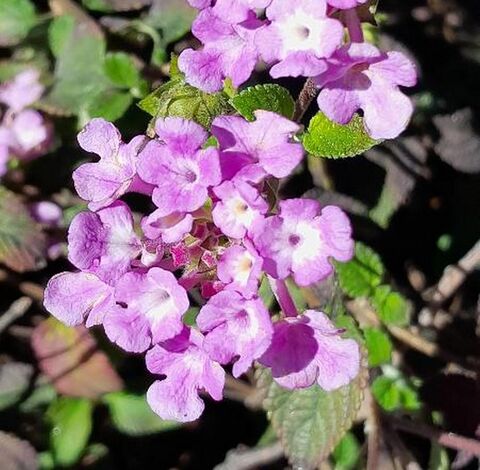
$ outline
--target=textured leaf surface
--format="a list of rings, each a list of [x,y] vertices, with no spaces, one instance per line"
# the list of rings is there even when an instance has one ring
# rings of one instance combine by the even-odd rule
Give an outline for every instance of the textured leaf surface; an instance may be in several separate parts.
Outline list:
[[[404,326],[409,324],[411,312],[411,305],[401,294],[392,291],[389,286],[382,285],[376,288],[373,295],[372,302],[380,319],[387,325]]]
[[[344,292],[353,297],[368,296],[373,293],[373,289],[380,284],[384,273],[384,268],[380,258],[372,249],[362,243],[357,242],[355,246],[355,255],[353,259],[346,263],[336,263],[336,268],[340,286]]]
[[[348,385],[332,392],[325,392],[317,385],[304,389],[292,391],[282,388],[272,380],[268,370],[262,371],[259,381],[259,386],[267,389],[264,405],[273,426],[282,443],[285,454],[293,465],[301,468],[310,469],[316,468],[332,451],[345,433],[350,427],[359,409],[366,384],[366,369],[362,369],[361,374]]]
[[[33,372],[33,368],[30,364],[15,362],[11,362],[0,365],[0,410],[1,410],[10,406],[17,402],[28,388]]]
[[[83,453],[89,440],[92,428],[92,417],[93,407],[92,402],[87,399],[65,397],[61,397],[50,405],[47,415],[52,426],[50,436],[50,445],[52,449],[55,463],[61,466],[70,466],[76,463]]]
[[[368,351],[368,362],[370,367],[375,367],[385,363],[389,363],[391,361],[391,357],[393,346],[388,335],[378,328],[369,327],[364,329],[365,344]]]
[[[180,423],[163,420],[154,413],[149,406],[144,395],[137,395],[125,392],[116,392],[108,394],[104,397],[104,401],[108,406],[114,426],[122,433],[133,436],[138,436],[147,435],[170,430],[180,427]]]
[[[181,74],[175,74],[171,80],[158,88],[142,100],[139,104],[140,108],[156,118],[158,117],[175,116],[193,120],[197,122],[206,128],[210,127],[211,123],[216,116],[229,113],[233,110],[229,104],[227,95],[222,92],[211,94],[205,93],[198,89],[186,84]]]
[[[264,84],[247,88],[237,95],[232,98],[230,102],[237,111],[248,120],[255,120],[253,112],[258,109],[266,110],[278,113],[290,119],[293,117],[295,103],[287,89],[275,84]]]
[[[16,44],[26,37],[29,31],[35,24],[37,19],[35,9],[33,3],[29,0],[0,0],[0,46],[11,46]]]
[[[364,129],[362,117],[355,115],[349,123],[345,125],[340,125],[329,120],[323,113],[319,112],[313,117],[308,126],[308,130],[303,137],[303,143],[306,150],[311,154],[318,157],[335,158],[351,157],[362,153],[369,149],[378,143],[378,142],[368,136]]]
[[[65,326],[54,318],[49,318],[37,326],[32,335],[32,346],[39,362],[39,367],[54,385],[57,391],[65,395],[90,398],[97,398],[106,393],[121,390],[123,383],[105,354],[97,349],[95,341],[86,328],[82,327],[73,328]]]
[[[27,442],[7,433],[0,431],[0,466],[2,470],[38,470],[38,462],[37,455],[33,447]]]
[[[12,269],[19,272],[30,271],[40,269],[45,265],[45,260],[46,242],[45,237],[37,223],[32,219],[27,209],[20,199],[13,193],[0,186],[0,263],[3,263]]]

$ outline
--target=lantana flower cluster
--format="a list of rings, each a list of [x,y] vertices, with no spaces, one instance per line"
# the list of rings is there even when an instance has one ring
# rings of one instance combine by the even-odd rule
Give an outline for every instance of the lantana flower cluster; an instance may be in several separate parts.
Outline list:
[[[102,119],[94,119],[79,133],[78,140],[82,148],[99,156],[98,162],[82,164],[73,174],[76,191],[88,203],[89,211],[79,213],[72,221],[68,235],[69,259],[77,271],[60,273],[49,281],[45,294],[45,307],[67,325],[102,325],[108,338],[126,351],[145,354],[147,369],[156,376],[147,393],[147,400],[154,411],[164,419],[188,422],[199,417],[205,406],[200,394],[206,393],[215,400],[221,400],[225,382],[225,366],[236,377],[240,377],[256,362],[270,369],[273,377],[281,386],[291,389],[302,388],[317,384],[325,390],[333,390],[350,382],[358,373],[360,361],[359,345],[353,340],[345,338],[324,313],[313,310],[297,312],[285,282],[290,277],[301,287],[324,280],[334,270],[330,260],[348,261],[353,255],[352,231],[347,215],[335,206],[321,206],[313,199],[290,199],[277,202],[272,189],[274,180],[290,175],[303,157],[303,147],[293,139],[300,126],[273,112],[258,110],[252,123],[239,116],[219,116],[214,120],[209,133],[195,122],[175,117],[157,119],[155,126],[156,137],[137,136],[125,144],[114,125]],[[121,198],[128,192],[139,193],[151,199],[153,210],[139,219]],[[258,293],[261,280],[267,278],[282,310],[279,316],[269,312]],[[193,299],[201,306],[194,322],[185,320]]]
[[[234,86],[238,87],[249,79],[256,65],[262,61],[270,67],[270,74],[273,78],[302,76],[310,78],[320,90],[317,100],[320,110],[330,119],[340,124],[347,124],[359,109],[363,113],[365,129],[373,139],[385,139],[397,137],[406,127],[413,112],[412,102],[400,91],[399,86],[412,87],[416,82],[416,72],[413,63],[401,52],[382,52],[364,40],[361,23],[356,9],[368,0],[189,0],[190,4],[200,10],[192,28],[193,33],[204,46],[199,50],[187,49],[179,56],[179,65],[189,83],[207,92],[214,92],[222,89],[226,78],[230,78]]]
[[[0,85],[0,177],[6,173],[9,158],[14,157],[20,160],[30,160],[43,154],[51,141],[52,134],[50,125],[39,112],[29,107],[42,96],[44,89],[43,85],[39,82],[39,73],[34,69],[27,69],[17,75],[10,81]]]

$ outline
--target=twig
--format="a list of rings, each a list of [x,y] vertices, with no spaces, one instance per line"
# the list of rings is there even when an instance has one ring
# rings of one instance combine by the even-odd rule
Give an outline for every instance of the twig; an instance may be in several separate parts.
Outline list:
[[[215,467],[215,470],[247,470],[267,465],[283,457],[284,454],[280,442],[277,442],[273,444],[265,447],[246,449],[234,449],[228,452],[225,461]]]
[[[302,118],[310,105],[318,93],[318,89],[312,79],[307,79],[299,95],[295,104],[295,110],[293,118],[294,121],[299,122]]]
[[[463,283],[469,274],[480,265],[480,239],[456,264],[447,266],[444,271],[441,278],[436,286],[425,291],[423,295],[426,299],[431,301],[436,304],[441,304],[451,297]]]
[[[14,322],[19,318],[25,314],[31,306],[33,302],[29,297],[21,297],[12,303],[8,309],[0,317],[0,334]]]
[[[429,357],[441,359],[446,362],[454,363],[464,368],[472,370],[477,370],[478,364],[469,358],[462,358],[442,349],[436,344],[431,342],[410,330],[396,326],[386,325],[387,329],[393,337],[407,346]],[[346,307],[355,317],[360,324],[364,323],[375,326],[380,326],[380,322],[375,312],[371,307],[366,299],[356,299],[346,303]]]
[[[450,432],[443,431],[437,428],[432,427],[423,423],[415,422],[401,418],[389,417],[388,419],[393,427],[402,431],[429,439],[436,442],[441,445],[455,450],[464,451],[477,456],[480,456],[480,441],[475,439],[469,438]]]

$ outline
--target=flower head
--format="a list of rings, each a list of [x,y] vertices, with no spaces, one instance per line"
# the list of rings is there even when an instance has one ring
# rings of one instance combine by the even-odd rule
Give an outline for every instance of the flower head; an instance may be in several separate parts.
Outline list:
[[[349,383],[358,373],[360,365],[360,353],[358,344],[353,339],[342,339],[340,330],[335,327],[324,313],[308,309],[304,314],[297,317],[289,317],[274,324],[274,333],[271,345],[259,361],[264,365],[271,368],[273,379],[283,387],[291,389],[308,387],[316,383],[326,391],[334,390]]]
[[[328,257],[341,261],[348,261],[353,255],[353,243],[350,224],[346,215],[336,206],[327,206],[322,209],[317,201],[306,199],[291,199],[280,202],[280,214],[261,220],[252,229],[252,233],[254,244],[264,261],[264,270],[274,278],[283,279],[292,274],[297,284],[305,286],[324,279],[332,273],[333,269]]]
[[[314,78],[315,83],[322,88],[318,97],[318,103],[321,110],[331,119],[342,124],[348,123],[358,109],[363,109],[364,121],[367,132],[375,139],[384,139],[393,138],[400,134],[406,127],[414,110],[410,99],[399,90],[399,86],[412,87],[416,82],[416,72],[413,63],[401,53],[397,52],[382,53],[372,45],[365,43],[352,43],[338,50],[329,62],[328,69]]]
[[[153,347],[146,355],[146,362],[148,370],[154,374],[165,375],[165,379],[155,381],[147,391],[147,400],[152,409],[163,419],[184,422],[192,421],[196,419],[203,413],[204,403],[198,396],[199,390],[204,390],[215,400],[221,400],[225,379],[225,372],[219,364],[210,358],[203,348],[203,337],[197,330],[185,328],[177,337]]]

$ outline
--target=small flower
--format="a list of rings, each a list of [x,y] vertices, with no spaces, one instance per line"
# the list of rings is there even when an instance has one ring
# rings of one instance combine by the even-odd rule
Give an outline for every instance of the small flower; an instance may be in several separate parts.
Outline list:
[[[331,56],[341,43],[343,35],[343,26],[339,21],[327,17],[327,5],[325,0],[299,0],[295,2],[288,2],[284,0],[273,0],[266,11],[270,24],[259,32],[256,37],[256,43],[264,60],[268,63],[276,63],[270,70],[271,76],[275,78],[286,76],[313,76],[323,72],[326,68],[325,59]]]
[[[46,287],[44,297],[44,305],[46,309],[59,320],[69,326],[79,325],[85,321],[87,327],[102,323],[104,316],[115,304],[113,294],[113,287],[107,284],[93,274],[82,272],[63,272],[52,277],[49,281]]]
[[[107,283],[112,284],[122,275],[130,269],[131,262],[140,254],[142,249],[140,241],[133,230],[133,218],[130,210],[126,204],[118,201],[110,206],[100,210],[96,213],[90,212],[81,212],[72,220],[68,234],[69,260],[79,269],[96,274]]]
[[[107,314],[104,320],[105,332],[110,339],[124,349],[133,352],[144,352],[150,345],[172,338],[181,332],[183,326],[182,317],[189,307],[189,301],[185,289],[179,285],[174,275],[170,272],[158,267],[153,267],[146,271],[142,270],[129,272],[120,278],[115,287],[115,299],[118,306]]]
[[[235,116],[220,116],[213,121],[211,133],[218,139],[222,153],[221,157],[228,164],[228,160],[237,161],[243,158],[243,166],[258,165],[267,173],[278,178],[287,177],[300,162],[303,156],[303,148],[301,144],[291,142],[293,135],[299,131],[300,127],[295,123],[284,117],[272,112],[257,109],[254,113],[257,119],[251,123],[241,117]]]
[[[139,175],[144,180],[154,185],[153,200],[157,207],[156,216],[162,217],[181,212],[185,213],[197,210],[205,203],[208,197],[208,188],[219,184],[221,178],[218,151],[215,147],[201,148],[207,137],[207,133],[196,123],[179,118],[170,117],[163,119],[158,119],[156,125],[156,131],[160,139],[149,142],[141,153],[138,168]]]
[[[399,86],[411,87],[415,85],[417,76],[413,63],[401,53],[397,52],[382,53],[372,45],[365,43],[352,43],[338,50],[329,62],[327,70],[314,78],[315,83],[322,88],[318,97],[319,108],[331,119],[341,124],[346,124],[351,120],[355,111],[362,108],[366,130],[373,139],[387,139],[396,137],[405,129],[411,117],[413,110],[413,106],[410,100],[399,90]]]
[[[239,239],[244,237],[248,230],[257,219],[262,217],[268,211],[268,204],[254,187],[247,183],[238,179],[233,181],[226,181],[212,191],[219,199],[212,211],[212,217],[215,224],[226,235],[230,237]]]
[[[180,335],[170,340],[155,346],[146,354],[146,362],[148,370],[154,374],[165,375],[165,379],[155,381],[147,391],[147,400],[150,406],[162,419],[183,422],[193,421],[201,415],[204,409],[204,402],[200,399],[198,394],[200,390],[204,390],[215,400],[221,400],[225,381],[225,373],[222,367],[210,358],[203,348],[203,336],[197,331],[185,327]]]
[[[188,83],[206,92],[211,93],[221,90],[225,79],[230,78],[234,86],[238,87],[250,78],[259,57],[258,51],[254,41],[257,30],[262,27],[263,23],[257,19],[254,13],[250,12],[245,20],[240,23],[232,23],[224,18],[224,12],[216,11],[219,7],[202,9],[192,26],[192,32],[205,46],[200,50],[186,49],[180,54],[178,62],[179,68],[184,74]],[[238,11],[237,7],[231,12],[236,14],[234,19],[239,20],[244,10]]]
[[[324,279],[332,273],[333,268],[329,261],[329,257],[342,261],[348,261],[353,255],[353,248],[354,244],[351,235],[351,228],[348,218],[340,208],[333,206],[326,206],[321,210],[318,202],[310,199],[291,199],[280,202],[280,213],[257,223],[252,229],[253,242],[264,262],[263,269],[274,278],[283,279],[292,274],[297,284],[301,286],[306,286]]]
[[[211,298],[206,305],[202,307],[196,321],[202,332],[207,333],[204,342],[204,347],[211,358],[223,364],[235,361],[233,367],[233,376],[238,377],[247,371],[253,361],[261,356],[268,348],[272,338],[273,330],[269,314],[260,298],[246,299],[237,292],[222,291]]]
[[[120,133],[113,124],[100,118],[95,118],[90,121],[78,135],[78,142],[83,149],[96,154],[100,157],[100,161],[95,163],[85,163],[73,172],[73,177],[76,190],[80,197],[89,202],[89,208],[94,211],[111,204],[128,191],[151,193],[151,189],[136,176],[136,163],[138,153],[145,141],[145,136],[134,137],[128,144],[122,142]]]
[[[175,243],[181,241],[187,233],[191,231],[193,223],[193,216],[190,214],[182,212],[175,212],[166,216],[159,216],[157,211],[154,212],[141,220],[142,229],[146,237],[152,240],[160,238],[165,243]]]
[[[40,201],[30,205],[30,212],[33,218],[38,222],[48,227],[59,227],[62,219],[63,215],[62,209],[56,204],[50,201]]]
[[[244,240],[244,246],[238,245],[232,245],[224,251],[219,260],[217,266],[217,275],[220,281],[225,284],[225,289],[240,292],[245,298],[249,298],[258,293],[258,282],[262,272],[262,260],[252,245],[248,240]]]
[[[44,91],[44,87],[39,81],[39,72],[34,69],[27,69],[17,75],[10,81],[0,86],[0,103],[6,104],[12,112],[16,113],[24,109],[39,99]]]
[[[347,384],[358,375],[360,364],[360,353],[358,344],[354,340],[340,338],[341,331],[336,328],[324,313],[308,309],[304,314],[297,317],[288,317],[274,324],[274,333],[271,345],[265,354],[260,358],[260,362],[264,365],[271,368],[273,379],[282,386],[289,389],[306,388],[316,383],[324,390],[331,391]]]

